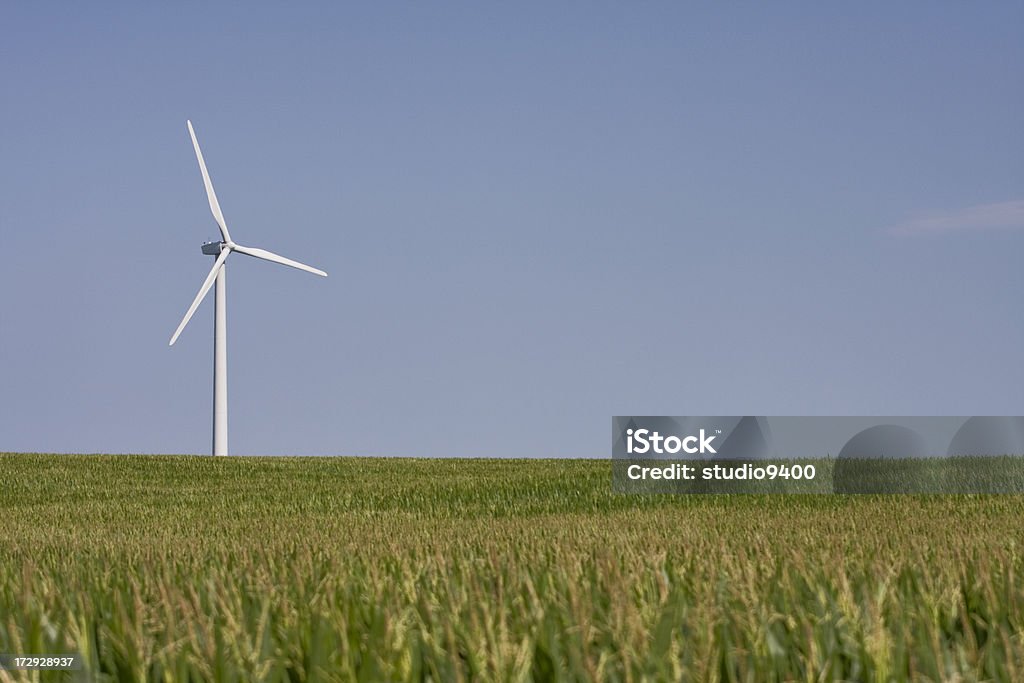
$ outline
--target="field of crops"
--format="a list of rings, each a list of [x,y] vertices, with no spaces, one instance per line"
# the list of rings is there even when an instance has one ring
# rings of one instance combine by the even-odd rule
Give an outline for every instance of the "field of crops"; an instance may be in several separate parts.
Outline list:
[[[1024,498],[1017,496],[759,496],[749,495],[629,496],[612,494],[608,461],[406,460],[0,455],[0,653],[81,653],[81,680],[421,680],[974,681],[1024,681]],[[39,673],[0,671],[0,680],[30,680]],[[71,679],[68,673],[45,673],[41,680]]]

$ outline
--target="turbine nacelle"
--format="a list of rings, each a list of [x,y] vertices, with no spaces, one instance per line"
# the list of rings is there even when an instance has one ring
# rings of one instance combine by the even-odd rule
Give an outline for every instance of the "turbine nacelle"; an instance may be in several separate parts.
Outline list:
[[[225,243],[220,241],[212,241],[210,242],[204,242],[201,248],[204,255],[218,256],[225,245]]]

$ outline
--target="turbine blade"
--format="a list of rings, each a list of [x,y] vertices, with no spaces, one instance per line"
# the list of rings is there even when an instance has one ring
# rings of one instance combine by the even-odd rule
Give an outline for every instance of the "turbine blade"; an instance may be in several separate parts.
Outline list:
[[[210,178],[205,163],[200,147],[190,120],[188,120],[187,124],[202,174],[207,195],[212,213],[220,229],[224,241],[230,243],[231,241],[224,217],[221,210]]]
[[[328,276],[326,272],[262,249],[246,247],[239,245],[234,245],[233,249],[245,254],[258,258],[288,266],[308,272],[325,277]]]
[[[191,305],[169,342],[169,346],[173,345],[193,315],[198,306],[204,298],[213,284],[218,274],[231,250],[228,248],[223,248],[221,252]]]

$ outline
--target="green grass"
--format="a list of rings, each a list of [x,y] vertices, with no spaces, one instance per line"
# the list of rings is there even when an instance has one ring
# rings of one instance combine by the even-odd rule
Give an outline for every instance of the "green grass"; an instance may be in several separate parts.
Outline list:
[[[86,680],[666,680],[757,681],[1024,680],[1024,499],[1018,496],[795,496],[773,495],[627,496],[612,493],[608,461],[411,460],[13,455],[0,455],[0,653],[82,653]],[[0,680],[32,680],[23,672],[0,672]]]

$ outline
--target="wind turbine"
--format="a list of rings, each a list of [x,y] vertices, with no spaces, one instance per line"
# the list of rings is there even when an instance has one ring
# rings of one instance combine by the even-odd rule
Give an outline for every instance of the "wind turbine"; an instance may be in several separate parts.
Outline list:
[[[214,341],[214,387],[212,452],[214,456],[227,455],[227,361],[226,338],[226,260],[233,251],[326,277],[328,273],[262,249],[242,246],[232,241],[207,170],[191,121],[186,121],[202,175],[212,214],[221,232],[222,240],[204,243],[201,250],[204,254],[216,257],[214,264],[187,312],[171,338],[168,345],[173,345],[212,286],[216,281]]]

